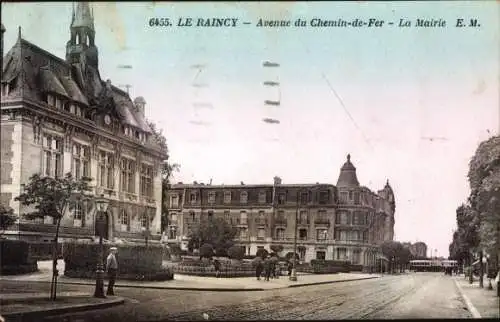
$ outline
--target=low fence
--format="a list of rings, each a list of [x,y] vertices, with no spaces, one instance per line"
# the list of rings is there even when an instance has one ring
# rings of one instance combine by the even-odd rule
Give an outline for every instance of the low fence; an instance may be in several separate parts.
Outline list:
[[[167,263],[167,267],[171,269],[174,273],[197,276],[216,277],[216,272],[213,263],[212,263],[187,258],[180,262],[173,262]],[[219,260],[220,264],[220,277],[228,278],[239,277],[244,277],[255,276],[255,269],[251,263],[240,261],[229,261]]]

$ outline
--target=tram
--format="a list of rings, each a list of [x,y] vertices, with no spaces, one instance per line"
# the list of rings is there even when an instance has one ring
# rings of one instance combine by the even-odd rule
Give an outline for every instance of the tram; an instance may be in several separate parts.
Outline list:
[[[458,262],[455,260],[434,260],[410,260],[410,270],[418,272],[421,271],[440,272],[444,271],[446,272],[455,270],[458,266]]]

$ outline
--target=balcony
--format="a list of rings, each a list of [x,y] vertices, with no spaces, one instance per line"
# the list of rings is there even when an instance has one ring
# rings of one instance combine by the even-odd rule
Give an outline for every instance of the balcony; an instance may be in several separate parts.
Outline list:
[[[314,221],[315,225],[322,225],[329,226],[330,224],[330,220],[327,218],[315,218]]]
[[[285,218],[275,218],[274,221],[275,224],[278,225],[287,225],[287,219]]]
[[[267,220],[265,219],[256,219],[255,221],[256,225],[260,226],[264,226],[267,225]]]
[[[300,225],[309,225],[310,223],[311,222],[307,219],[300,219],[302,220],[298,220],[297,224]]]
[[[245,219],[239,218],[236,220],[236,224],[239,225],[245,226],[248,225],[248,221],[245,217]]]

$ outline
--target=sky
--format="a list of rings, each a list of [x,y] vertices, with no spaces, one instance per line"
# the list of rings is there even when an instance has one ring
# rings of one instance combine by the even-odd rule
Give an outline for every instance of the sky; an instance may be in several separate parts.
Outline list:
[[[396,197],[395,239],[402,241],[423,241],[439,255],[448,256],[448,246],[456,227],[455,210],[469,195],[467,176],[468,163],[479,143],[498,133],[500,127],[499,104],[499,29],[500,5],[494,1],[462,2],[354,2],[278,3],[172,3],[162,2],[140,3],[93,3],[93,8],[101,77],[118,86],[130,85],[131,97],[142,96],[146,99],[146,116],[161,128],[168,141],[171,161],[182,165],[173,181],[186,183],[194,181],[217,184],[260,183],[271,184],[275,175],[280,176],[284,183],[336,183],[342,165],[349,153],[361,184],[377,192],[389,180]],[[7,30],[4,36],[4,52],[11,48],[17,39],[18,25],[22,27],[22,37],[62,58],[69,35],[72,6],[70,2],[2,3],[2,22]],[[270,20],[288,20],[321,18],[326,20],[381,19],[386,21],[384,27],[370,28],[256,27],[259,18]],[[229,17],[240,19],[235,28],[149,27],[151,17],[168,18],[175,24],[179,18]],[[410,20],[414,24],[417,18],[444,19],[448,26],[441,28],[396,27],[400,19]],[[456,18],[478,19],[479,27],[455,28]],[[264,81],[280,81],[279,89],[262,86]],[[279,68],[263,68],[263,61],[279,62]],[[264,106],[264,100],[280,100],[280,107]],[[264,123],[263,118],[278,119],[280,124]],[[212,108],[195,108],[197,103],[209,104]],[[194,64],[204,64],[202,71],[193,68]]]

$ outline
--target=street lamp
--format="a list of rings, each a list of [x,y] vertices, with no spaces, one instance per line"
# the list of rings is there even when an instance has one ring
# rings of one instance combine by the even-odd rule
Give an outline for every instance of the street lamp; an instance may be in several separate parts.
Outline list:
[[[106,211],[109,203],[107,199],[105,199],[102,193],[101,196],[95,200],[96,206],[96,232],[99,237],[99,256],[97,261],[96,276],[96,281],[95,288],[94,297],[101,298],[105,298],[104,291],[104,268],[103,259],[104,255],[103,246],[103,240],[104,230],[106,226]]]
[[[146,247],[148,246],[149,232],[149,217],[147,211],[148,210],[146,210],[143,216],[146,221],[146,225],[141,227],[142,232],[145,239],[145,243]]]

